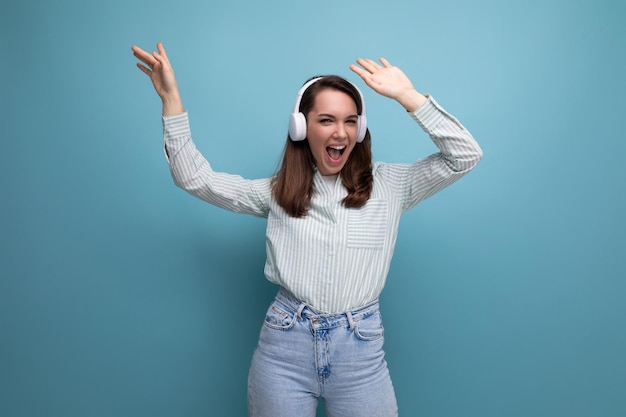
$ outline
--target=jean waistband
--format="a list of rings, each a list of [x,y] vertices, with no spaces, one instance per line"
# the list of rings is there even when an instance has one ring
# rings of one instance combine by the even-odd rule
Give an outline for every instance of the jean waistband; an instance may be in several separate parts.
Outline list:
[[[278,292],[275,299],[279,302],[295,311],[298,320],[307,319],[317,326],[322,327],[335,327],[347,324],[352,330],[358,321],[379,311],[379,303],[378,299],[356,309],[348,310],[344,312],[332,313],[326,313],[316,309],[305,303],[299,300],[287,290],[281,287]]]

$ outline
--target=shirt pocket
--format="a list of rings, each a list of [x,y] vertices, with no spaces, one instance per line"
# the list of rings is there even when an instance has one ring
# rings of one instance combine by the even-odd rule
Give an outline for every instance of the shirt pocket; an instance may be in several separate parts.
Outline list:
[[[370,199],[364,207],[349,210],[348,218],[347,243],[347,248],[379,249],[383,247],[386,239],[387,224],[388,218],[388,206],[386,201],[381,199]]]

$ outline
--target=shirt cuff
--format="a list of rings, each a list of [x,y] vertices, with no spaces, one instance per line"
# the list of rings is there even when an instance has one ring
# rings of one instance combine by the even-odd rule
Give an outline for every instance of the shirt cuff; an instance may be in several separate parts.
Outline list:
[[[162,116],[162,120],[163,126],[164,136],[166,140],[172,138],[191,135],[188,113],[185,110],[185,112],[173,115],[166,116]]]
[[[436,101],[432,96],[428,96],[428,100],[419,107],[413,112],[409,113],[413,120],[419,124],[425,131],[429,132],[439,124],[444,119],[449,118],[454,120],[454,118],[445,111]]]
[[[190,139],[191,135],[188,113],[186,112],[167,116],[162,116],[163,132],[164,143],[163,146],[164,154],[169,164],[170,158]]]

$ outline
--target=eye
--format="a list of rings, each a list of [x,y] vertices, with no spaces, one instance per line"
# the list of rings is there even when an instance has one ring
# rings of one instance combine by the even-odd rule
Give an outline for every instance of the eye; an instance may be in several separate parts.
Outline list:
[[[357,120],[355,119],[349,119],[345,122],[348,124],[352,124],[353,125],[357,123]]]
[[[321,119],[318,121],[322,124],[328,124],[332,123],[332,120],[328,118],[323,118],[325,119]]]

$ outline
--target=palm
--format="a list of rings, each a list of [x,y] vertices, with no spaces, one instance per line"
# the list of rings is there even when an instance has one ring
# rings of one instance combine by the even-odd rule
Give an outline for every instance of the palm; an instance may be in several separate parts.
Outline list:
[[[176,91],[177,85],[173,69],[165,52],[163,45],[160,42],[157,46],[159,51],[151,54],[135,46],[132,48],[134,55],[143,63],[137,63],[138,68],[143,72],[149,76],[158,95],[162,98]]]
[[[400,68],[393,66],[383,58],[380,59],[382,66],[370,59],[358,59],[357,61],[361,67],[352,64],[350,68],[361,77],[368,86],[378,93],[386,97],[394,99],[398,99],[407,92],[415,89],[409,79]]]
[[[155,89],[161,97],[167,94],[172,92],[173,88],[175,88],[176,84],[174,73],[170,66],[165,67],[161,62],[157,62],[153,67],[150,77]]]

